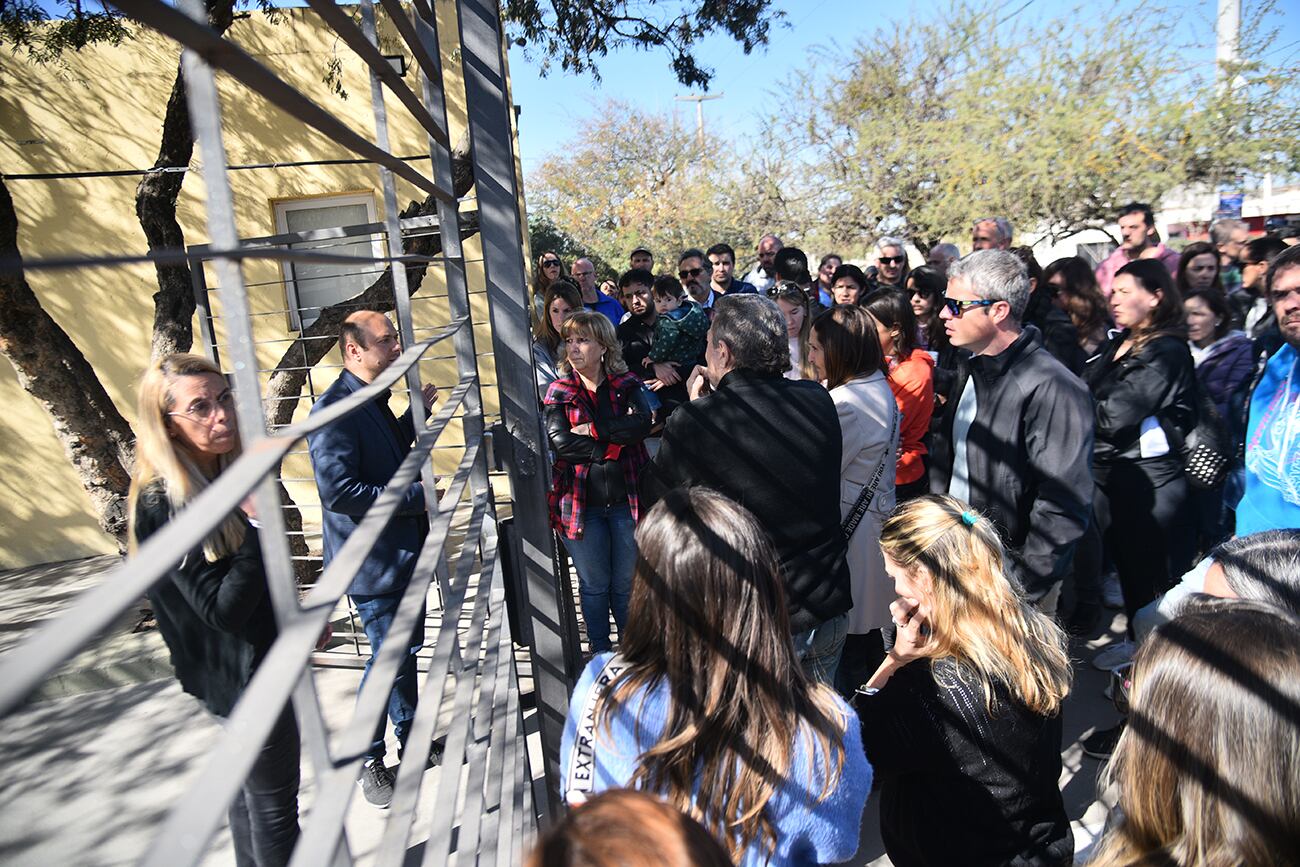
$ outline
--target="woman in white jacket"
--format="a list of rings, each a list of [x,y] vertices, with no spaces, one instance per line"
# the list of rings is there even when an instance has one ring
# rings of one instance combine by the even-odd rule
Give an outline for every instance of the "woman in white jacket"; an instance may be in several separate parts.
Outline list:
[[[885,374],[885,362],[873,317],[862,307],[839,305],[820,315],[814,323],[809,343],[809,359],[832,396],[838,412],[843,440],[841,464],[841,508],[843,520],[849,520],[861,496],[874,485],[847,546],[854,604],[836,686],[847,696],[868,679],[885,655],[882,630],[892,622],[889,607],[894,598],[893,583],[886,573],[879,545],[881,526],[895,505],[895,472],[897,457],[898,410]]]

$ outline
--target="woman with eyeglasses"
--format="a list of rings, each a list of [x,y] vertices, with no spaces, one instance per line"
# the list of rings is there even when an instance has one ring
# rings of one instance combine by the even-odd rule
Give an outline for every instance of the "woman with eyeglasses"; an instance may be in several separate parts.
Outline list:
[[[876,321],[880,344],[888,366],[888,381],[902,416],[896,475],[896,495],[901,504],[929,492],[929,484],[926,469],[927,446],[925,442],[935,405],[934,360],[929,353],[915,345],[916,323],[910,302],[899,292],[884,289],[870,296],[863,305]]]
[[[812,326],[807,293],[796,284],[789,281],[779,281],[766,291],[768,296],[774,300],[786,320],[790,352],[791,368],[784,374],[785,378],[795,380],[803,379],[816,380],[822,378],[815,373],[809,357],[809,337]]]
[[[1182,299],[1167,269],[1158,260],[1138,259],[1117,270],[1112,284],[1111,309],[1119,332],[1110,338],[1086,367],[1084,377],[1094,396],[1095,428],[1093,468],[1096,485],[1095,520],[1119,576],[1129,627],[1127,640],[1099,655],[1093,664],[1105,671],[1132,660],[1132,623],[1135,613],[1169,588],[1191,565],[1197,533],[1181,449],[1182,440],[1196,427],[1198,412],[1196,373],[1187,343]],[[1095,754],[1110,751],[1095,743],[1087,748]]]
[[[263,568],[251,501],[229,513],[200,545],[187,552],[147,594],[181,686],[217,717],[228,717],[278,634]],[[128,543],[132,554],[219,477],[241,453],[232,394],[220,370],[205,357],[175,353],[156,361],[144,374],[138,392],[135,463],[128,501],[129,526]],[[237,865],[287,865],[298,838],[299,738],[292,708],[286,704],[229,809],[229,818]]]

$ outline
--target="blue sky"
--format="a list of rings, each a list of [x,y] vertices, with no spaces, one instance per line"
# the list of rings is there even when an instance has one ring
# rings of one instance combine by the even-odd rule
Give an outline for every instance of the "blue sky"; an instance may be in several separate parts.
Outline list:
[[[770,45],[746,56],[736,42],[718,35],[700,43],[696,57],[716,71],[709,92],[723,97],[703,104],[708,128],[734,136],[757,135],[765,104],[794,71],[806,65],[815,52],[850,59],[853,46],[887,22],[900,27],[913,20],[931,20],[950,8],[947,0],[777,0],[773,5],[786,13],[784,25],[773,29]],[[596,83],[590,75],[574,76],[556,70],[542,78],[539,59],[528,60],[523,49],[511,47],[510,59],[515,102],[520,106],[520,148],[526,174],[581,135],[581,126],[612,98],[653,111],[677,111],[684,122],[694,124],[694,104],[674,101],[674,96],[692,93],[675,81],[665,52],[623,50],[605,57],[601,65],[602,82]],[[1157,22],[1135,15],[1135,23],[1183,46],[1212,38],[1218,0],[1165,0],[1168,14]],[[1093,0],[1002,0],[998,15],[1010,25],[1053,19],[1083,5],[1090,17],[1133,15],[1141,0]],[[1277,9],[1269,19],[1282,30],[1270,50],[1272,62],[1300,57],[1300,0],[1276,0]],[[43,7],[59,15],[64,7],[56,0],[38,0]],[[1213,62],[1212,50],[1199,57],[1209,68]],[[305,6],[300,0],[287,0],[276,5]],[[1245,0],[1247,6],[1257,5],[1259,0]]]
[[[717,72],[708,92],[724,94],[723,98],[703,103],[707,127],[734,135],[757,135],[761,112],[774,91],[816,51],[848,59],[857,40],[869,37],[881,23],[931,19],[949,8],[946,0],[778,0],[774,5],[786,12],[787,27],[773,30],[771,45],[746,57],[737,42],[716,36],[704,42],[697,56]],[[511,48],[510,57],[514,100],[520,107],[520,149],[526,174],[537,167],[547,156],[560,151],[580,133],[582,123],[610,98],[655,111],[677,111],[684,123],[695,124],[694,103],[674,102],[674,96],[702,92],[688,90],[676,82],[665,53],[626,50],[606,57],[601,65],[602,81],[597,85],[590,76],[575,76],[553,71],[543,79],[539,62],[525,59],[523,49]],[[1218,0],[1168,0],[1169,15],[1157,25],[1162,36],[1184,46],[1209,37],[1214,27]],[[1005,0],[1000,14],[1012,23],[1041,21],[1072,12],[1077,3],[1073,0]],[[1275,48],[1275,61],[1300,52],[1300,0],[1279,0],[1280,12],[1271,17],[1283,28]],[[1090,16],[1132,14],[1136,1],[1114,4],[1093,2],[1086,7]],[[1213,51],[1203,57],[1208,66],[1213,64]],[[1145,19],[1138,26],[1151,26]]]

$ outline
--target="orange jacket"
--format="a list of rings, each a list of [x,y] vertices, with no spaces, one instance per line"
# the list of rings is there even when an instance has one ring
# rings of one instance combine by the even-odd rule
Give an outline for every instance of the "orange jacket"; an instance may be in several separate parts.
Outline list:
[[[902,416],[896,476],[896,485],[904,485],[920,479],[925,472],[924,459],[927,449],[922,440],[927,433],[934,408],[933,358],[924,350],[915,348],[909,358],[900,361],[891,357],[889,361],[889,383]]]

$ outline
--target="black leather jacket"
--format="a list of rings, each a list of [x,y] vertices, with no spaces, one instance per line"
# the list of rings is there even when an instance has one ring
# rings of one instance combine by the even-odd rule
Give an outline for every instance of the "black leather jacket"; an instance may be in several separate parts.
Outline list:
[[[1116,462],[1151,461],[1167,465],[1172,473],[1181,470],[1181,443],[1197,423],[1198,411],[1195,368],[1186,341],[1175,335],[1160,335],[1116,361],[1114,355],[1127,336],[1127,331],[1114,332],[1086,367],[1084,377],[1094,395],[1096,425],[1094,464],[1101,469]],[[1142,459],[1140,451],[1141,424],[1147,417],[1155,417],[1169,440],[1170,453],[1163,457]]]

